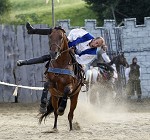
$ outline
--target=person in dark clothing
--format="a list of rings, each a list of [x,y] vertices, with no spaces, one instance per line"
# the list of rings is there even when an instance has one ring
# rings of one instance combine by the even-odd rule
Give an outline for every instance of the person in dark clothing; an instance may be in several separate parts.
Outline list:
[[[49,54],[45,55],[44,55],[40,57],[30,59],[26,60],[18,60],[17,62],[17,66],[30,65],[34,64],[38,64],[47,62],[51,60],[51,55]],[[42,92],[41,100],[40,109],[39,108],[40,113],[45,113],[46,111],[47,104],[48,102],[47,98],[49,85],[49,81],[48,81],[44,83],[44,88]],[[30,34],[34,34],[47,35],[51,34],[52,28],[37,29],[32,27],[27,21],[26,27],[27,29],[27,33]]]
[[[128,82],[127,83],[127,97],[128,99],[131,98],[132,94],[133,96],[135,91],[136,91],[138,99],[137,100],[137,101],[141,101],[141,96],[142,94],[141,89],[140,78],[140,74],[141,72],[140,67],[137,63],[137,59],[135,56],[132,60],[132,64],[130,64],[129,68],[127,68],[125,72],[126,78]]]

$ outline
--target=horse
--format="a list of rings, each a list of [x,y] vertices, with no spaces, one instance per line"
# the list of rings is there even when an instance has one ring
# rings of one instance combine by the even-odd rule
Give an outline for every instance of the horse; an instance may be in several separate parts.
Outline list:
[[[76,109],[78,97],[80,91],[82,86],[82,76],[80,72],[78,73],[76,69],[78,68],[78,65],[74,58],[72,51],[72,49],[68,47],[68,40],[64,30],[61,28],[54,28],[49,36],[50,44],[50,52],[57,53],[58,55],[57,57],[49,62],[49,65],[46,74],[46,78],[49,82],[49,91],[51,95],[51,99],[50,101],[54,110],[54,118],[55,116],[53,129],[57,131],[57,125],[58,115],[63,115],[67,104],[67,99],[70,98],[70,109],[68,114],[68,118],[70,129],[71,130],[73,130],[72,121],[73,121],[74,111]],[[39,120],[40,124],[42,122],[43,118],[46,118],[51,112],[50,106],[48,104],[47,108],[47,112],[43,114],[42,115]]]
[[[109,80],[106,78],[108,78],[106,74],[107,74],[107,73],[106,69],[104,72],[104,68],[108,66],[111,65],[115,64],[116,68],[116,71],[118,75],[120,72],[120,67],[121,65],[125,67],[128,67],[129,66],[128,61],[127,63],[125,56],[124,58],[124,53],[119,53],[117,56],[113,57],[113,58],[109,64],[110,65],[104,65],[103,63],[99,63],[98,62],[97,58],[90,66],[90,70],[89,68],[86,72],[86,80],[87,82],[91,82],[90,85],[93,83],[95,83],[99,81],[101,77],[102,78],[105,80]],[[99,64],[100,67],[99,67],[95,65]]]
[[[109,64],[109,65],[102,63],[98,63],[99,61],[97,60],[93,63],[91,64],[90,69],[86,71],[86,78],[87,92],[90,88],[91,90],[92,85],[96,85],[96,84],[100,86],[102,86],[101,89],[101,91],[103,86],[105,90],[105,94],[107,89],[108,93],[109,91],[113,91],[113,96],[115,99],[116,95],[116,91],[115,91],[117,87],[115,86],[118,84],[118,80],[120,83],[120,66],[128,67],[129,65],[124,56],[124,53],[120,52],[117,56],[113,57],[113,58]],[[115,63],[116,68],[113,73],[112,75],[112,72],[110,77],[110,73],[108,73],[108,72],[105,68],[110,65],[112,65],[112,67]],[[99,66],[97,67],[95,67],[95,64]]]

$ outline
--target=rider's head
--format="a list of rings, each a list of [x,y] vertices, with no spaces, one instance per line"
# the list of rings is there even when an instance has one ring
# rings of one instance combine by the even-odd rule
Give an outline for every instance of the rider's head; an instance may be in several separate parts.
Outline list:
[[[105,42],[103,38],[102,37],[98,37],[94,39],[90,42],[90,47],[93,48],[101,47],[101,46],[105,45]]]

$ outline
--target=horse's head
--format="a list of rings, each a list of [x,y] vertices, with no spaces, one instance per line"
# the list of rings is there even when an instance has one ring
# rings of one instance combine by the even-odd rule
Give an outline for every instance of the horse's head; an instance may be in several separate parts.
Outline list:
[[[125,57],[124,58],[124,53],[123,52],[119,52],[119,53],[116,57],[116,65],[123,65],[124,67],[128,67],[129,65]]]
[[[50,53],[51,57],[54,58],[58,56],[61,52],[68,48],[68,40],[66,36],[65,31],[60,27],[54,27],[56,28],[52,29],[52,31],[50,35],[49,34],[49,39]]]

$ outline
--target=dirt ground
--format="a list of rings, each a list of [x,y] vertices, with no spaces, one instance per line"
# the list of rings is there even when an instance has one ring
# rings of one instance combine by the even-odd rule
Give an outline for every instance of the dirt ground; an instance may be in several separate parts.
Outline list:
[[[97,105],[92,105],[88,102],[87,102],[85,97],[86,93],[80,93],[79,102],[78,100],[78,105],[74,113],[74,130],[69,132],[69,126],[67,118],[67,114],[69,109],[67,108],[64,115],[58,118],[58,132],[51,134],[53,125],[54,118],[52,113],[46,120],[46,122],[39,125],[38,122],[38,109],[39,105],[38,103],[32,104],[10,103],[0,103],[0,140],[10,140],[8,139],[15,140],[150,140],[150,99],[143,99],[143,102],[137,102],[133,100],[129,102],[120,101],[116,103],[108,103],[101,105],[103,106]],[[69,101],[68,104],[69,107]]]

